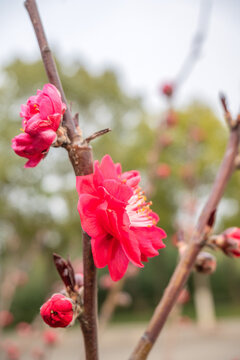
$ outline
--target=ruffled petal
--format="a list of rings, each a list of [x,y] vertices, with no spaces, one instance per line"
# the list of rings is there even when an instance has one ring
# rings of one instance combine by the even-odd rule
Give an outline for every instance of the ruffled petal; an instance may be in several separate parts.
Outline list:
[[[103,186],[107,191],[108,193],[119,200],[123,202],[127,202],[131,197],[133,195],[133,191],[132,188],[124,184],[122,184],[115,180],[104,180],[103,185]]]
[[[107,234],[108,235],[104,234],[105,235],[97,237],[91,239],[92,252],[94,260],[95,265],[97,268],[101,268],[105,267],[108,263],[108,255],[109,249],[111,246],[112,239],[113,239],[111,235]]]
[[[39,100],[39,109],[40,115],[42,119],[47,119],[47,118],[50,114],[54,114],[55,113],[52,101],[51,101],[50,97],[43,94],[41,94]]]
[[[100,166],[99,166],[102,172],[105,179],[116,179],[118,178],[118,174],[114,163],[109,155],[105,155],[102,159]]]
[[[76,188],[79,195],[86,193],[87,194],[96,195],[96,190],[93,183],[93,174],[88,174],[90,175],[80,176],[76,176]]]
[[[32,155],[24,166],[24,168],[31,168],[37,166],[40,161],[45,157],[43,154],[35,154],[37,155]]]
[[[148,257],[153,257],[158,255],[158,250],[165,247],[165,245],[162,241],[162,239],[166,237],[166,234],[163,229],[162,229],[155,226],[151,226],[153,227],[145,228],[132,228],[133,231],[136,238],[138,242],[141,253]]]
[[[110,275],[113,281],[117,281],[121,279],[124,275],[127,269],[129,261],[124,252],[121,246],[117,240],[113,238],[112,242],[111,240],[111,245],[109,249],[108,258],[108,266]]]
[[[94,196],[86,194],[83,194],[79,196],[78,209],[80,216],[82,227],[83,229],[90,237],[95,238],[102,235],[106,234],[106,233],[100,221],[99,220],[97,215],[98,209],[107,209],[107,202],[105,202],[98,198]]]
[[[49,83],[50,84],[45,84],[42,91],[44,95],[45,96],[49,97],[52,103],[53,110],[52,113],[57,113],[62,114],[63,109],[62,108],[62,103],[64,110],[66,107],[67,106],[63,103],[62,102],[60,93],[57,88],[53,85]]]
[[[133,231],[129,230],[128,232],[122,232],[122,236],[120,240],[122,247],[126,255],[131,262],[135,265],[139,267],[143,267],[144,266],[141,261],[141,253],[139,248],[139,244],[137,239]]]
[[[133,188],[135,188],[139,183],[141,179],[139,172],[135,170],[130,171],[126,172],[125,172],[121,174],[121,180],[125,182],[127,185]]]

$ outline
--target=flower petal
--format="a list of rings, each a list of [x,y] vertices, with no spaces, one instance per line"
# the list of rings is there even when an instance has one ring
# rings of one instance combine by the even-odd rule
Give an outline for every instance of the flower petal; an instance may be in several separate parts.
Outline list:
[[[95,194],[96,196],[96,190],[93,183],[93,174],[88,174],[90,175],[80,176],[76,176],[76,188],[79,195],[86,193],[89,194],[93,195]]]
[[[107,207],[107,202],[103,201],[97,197],[91,195],[85,194],[83,194],[79,196],[78,209],[80,215],[81,221],[82,226],[84,231],[86,231],[89,236],[93,238],[106,234],[106,233],[101,223],[98,218],[97,213],[98,208],[101,209],[106,209]]]
[[[107,153],[102,159],[100,166],[99,166],[102,172],[105,179],[116,179],[118,178],[118,174],[114,163],[110,156]]]
[[[127,269],[129,261],[124,252],[121,246],[117,240],[113,238],[112,242],[111,240],[111,245],[109,249],[108,259],[108,266],[110,275],[113,281],[117,281],[121,279],[124,275]]]
[[[113,238],[112,236],[108,234],[103,234],[105,235],[97,237],[91,239],[92,252],[94,260],[95,265],[97,268],[101,268],[105,267],[108,263],[108,256],[109,248],[111,247],[111,243]]]
[[[122,184],[118,182],[115,180],[104,180],[103,185],[103,187],[107,190],[109,194],[113,196],[119,200],[123,202],[127,202],[131,197],[133,195],[133,191],[132,188],[124,184]]]

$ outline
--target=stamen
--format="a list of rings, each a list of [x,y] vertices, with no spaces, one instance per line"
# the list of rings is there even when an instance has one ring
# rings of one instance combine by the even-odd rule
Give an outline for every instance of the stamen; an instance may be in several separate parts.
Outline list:
[[[134,191],[134,195],[129,199],[128,204],[126,207],[127,214],[128,214],[131,226],[138,227],[150,227],[156,224],[156,220],[151,216],[149,215],[153,211],[149,208],[152,204],[152,202],[146,202],[146,197],[140,187],[139,187]]]

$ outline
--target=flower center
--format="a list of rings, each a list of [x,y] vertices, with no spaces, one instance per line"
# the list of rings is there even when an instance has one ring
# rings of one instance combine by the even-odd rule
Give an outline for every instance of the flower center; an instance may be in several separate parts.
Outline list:
[[[130,225],[136,227],[150,227],[156,224],[156,222],[154,218],[150,215],[152,211],[150,208],[152,202],[146,202],[146,197],[140,187],[138,187],[134,192],[133,196],[129,199],[128,204],[126,207],[126,211],[130,221]]]

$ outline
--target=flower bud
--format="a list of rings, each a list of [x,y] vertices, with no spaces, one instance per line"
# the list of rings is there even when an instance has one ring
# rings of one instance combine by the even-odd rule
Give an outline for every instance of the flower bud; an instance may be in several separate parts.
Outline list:
[[[78,288],[79,290],[82,286],[83,288],[84,282],[84,278],[82,273],[77,273],[76,272],[75,277],[76,284]]]
[[[173,84],[169,83],[166,83],[162,85],[161,90],[162,94],[168,97],[171,97],[173,93],[174,89],[174,88]]]
[[[240,228],[234,227],[230,228],[226,230],[221,234],[219,236],[213,237],[213,241],[215,245],[228,255],[234,257],[240,257]]]
[[[169,165],[165,163],[160,163],[162,164],[159,164],[156,172],[158,177],[162,178],[165,179],[163,178],[168,178],[171,174],[171,169]]]
[[[212,274],[216,269],[216,260],[214,256],[209,253],[205,252],[201,252],[198,256],[195,263],[195,270],[200,273],[207,274]]]
[[[8,360],[17,360],[19,359],[21,354],[20,355],[20,350],[18,345],[12,342],[8,342],[8,341],[4,343],[3,343],[2,347],[6,354]]]
[[[2,310],[1,312],[0,310],[0,327],[5,327],[9,325],[13,322],[14,318],[11,312],[10,312],[6,310]]]
[[[64,295],[59,293],[60,294],[54,294],[48,301],[43,304],[40,310],[40,313],[44,321],[51,327],[66,327],[72,324],[74,317],[73,304],[72,300]]]
[[[48,329],[43,332],[43,340],[45,344],[51,346],[55,345],[58,341],[58,335],[55,330]]]

